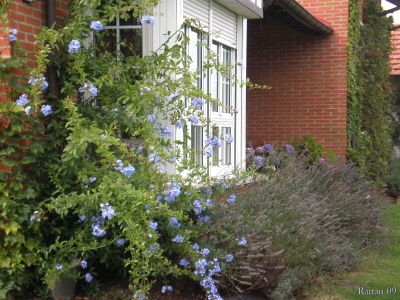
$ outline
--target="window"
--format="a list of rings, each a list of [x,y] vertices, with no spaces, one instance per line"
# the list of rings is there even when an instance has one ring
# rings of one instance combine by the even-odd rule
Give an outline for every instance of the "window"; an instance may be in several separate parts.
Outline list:
[[[120,51],[125,57],[130,56],[143,56],[142,45],[142,26],[139,18],[131,16],[127,19],[123,19],[118,16],[115,20],[109,24],[104,28],[106,32],[103,38],[100,43],[100,48],[105,52],[111,52]]]
[[[234,75],[234,69],[228,69],[226,76],[215,72],[211,75],[211,94],[212,98],[221,100],[222,105],[222,109],[215,103],[213,104],[212,111],[217,112],[221,109],[223,113],[230,113],[229,107],[233,106],[234,91],[231,76]],[[229,47],[219,43],[215,41],[213,41],[211,49],[218,55],[219,63],[224,66],[233,66],[236,59],[236,53],[235,49]]]

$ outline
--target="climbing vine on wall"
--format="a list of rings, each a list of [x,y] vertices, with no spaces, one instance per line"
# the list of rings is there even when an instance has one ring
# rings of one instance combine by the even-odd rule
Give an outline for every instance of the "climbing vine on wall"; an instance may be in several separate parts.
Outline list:
[[[360,23],[358,0],[351,0],[350,5],[349,40],[348,45],[349,54],[348,75],[348,157],[356,162],[369,178],[379,182],[386,171],[391,151],[390,139],[391,133],[391,108],[390,103],[392,95],[390,85],[390,73],[389,56],[391,52],[390,35],[390,29],[392,25],[392,19],[384,16],[378,16],[382,9],[374,0],[368,0],[364,2],[362,23]]]

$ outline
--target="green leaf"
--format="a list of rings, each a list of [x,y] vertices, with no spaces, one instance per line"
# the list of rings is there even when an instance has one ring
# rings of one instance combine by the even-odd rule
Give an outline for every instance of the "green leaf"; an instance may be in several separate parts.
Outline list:
[[[4,228],[7,236],[10,232],[14,235],[16,235],[18,231],[18,229],[21,229],[21,226],[17,223],[14,221],[9,222],[11,223],[6,223],[4,227]]]
[[[25,155],[20,161],[21,164],[28,164],[34,162],[36,162],[36,157],[32,155]]]

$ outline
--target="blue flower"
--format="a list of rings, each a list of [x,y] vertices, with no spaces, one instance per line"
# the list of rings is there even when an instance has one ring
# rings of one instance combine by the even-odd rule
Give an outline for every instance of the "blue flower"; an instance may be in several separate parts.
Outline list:
[[[167,291],[173,291],[173,290],[172,286],[163,286],[162,289],[162,293],[165,293]]]
[[[234,256],[230,254],[229,253],[226,257],[226,261],[228,262],[232,262],[234,258]]]
[[[90,28],[94,29],[96,31],[101,31],[103,28],[103,24],[99,21],[92,21],[90,25]]]
[[[76,39],[74,40],[73,40],[69,43],[68,48],[68,52],[71,53],[78,53],[79,48],[81,47],[81,44],[78,39],[77,41]]]
[[[172,238],[172,241],[177,243],[181,243],[185,240],[184,239],[181,235],[177,235],[173,240]]]
[[[29,84],[34,85],[38,84],[39,88],[42,90],[46,89],[48,86],[48,82],[46,81],[46,77],[43,77],[39,78],[38,76],[32,77],[34,76],[30,76],[30,78],[28,82]]]
[[[231,195],[230,196],[227,200],[227,202],[231,203],[235,202],[236,197],[237,196],[233,194]]]
[[[177,91],[178,92],[172,92],[174,93],[170,94],[169,98],[170,100],[174,100],[178,98],[180,95],[181,94]]]
[[[183,258],[181,259],[179,264],[185,267],[185,268],[190,265],[191,265],[191,263],[187,258]]]
[[[28,103],[27,95],[26,94],[22,94],[16,101],[16,103],[18,106],[22,106]]]
[[[200,109],[202,108],[202,106],[204,103],[202,98],[195,98],[191,101],[191,105],[192,105]]]
[[[266,152],[271,152],[269,151],[273,150],[273,146],[269,144],[264,145],[263,147]]]
[[[10,33],[8,34],[10,42],[11,41],[15,41],[17,38],[16,36],[18,32],[17,29],[10,29]]]
[[[209,249],[205,248],[201,250],[200,253],[202,256],[206,256],[210,253]]]
[[[195,251],[199,251],[200,250],[200,246],[196,243],[192,245],[191,244],[191,248],[195,250]]]
[[[295,148],[291,145],[286,145],[283,147],[286,152],[290,154],[294,154],[295,152]]]
[[[154,114],[148,114],[147,117],[147,119],[153,123],[154,125],[157,121],[157,120]]]
[[[171,129],[163,125],[161,125],[158,130],[158,136],[163,137],[168,136],[172,136],[173,132]]]
[[[237,65],[241,68],[243,69],[244,67],[244,61],[240,59],[237,61]]]
[[[88,272],[85,276],[85,280],[88,282],[91,282],[93,278],[93,276],[89,273]]]
[[[78,217],[80,222],[82,222],[86,220],[86,216],[83,215]]]
[[[123,238],[119,238],[116,242],[117,245],[119,246],[123,246],[125,243],[125,239]]]
[[[135,172],[135,168],[129,164],[128,166],[121,169],[120,172],[125,175],[126,175],[129,179],[134,172]]]
[[[87,268],[87,261],[86,260],[82,260],[80,263],[80,264],[83,269]]]
[[[220,138],[218,136],[214,136],[210,138],[208,138],[206,139],[205,144],[207,146],[216,146],[221,147],[222,145]]]
[[[264,162],[264,158],[261,156],[256,156],[255,161],[256,166],[259,168],[263,166]]]
[[[95,177],[90,177],[89,179],[89,183],[91,183],[97,180],[97,178]]]
[[[64,267],[60,264],[56,264],[55,268],[58,270],[60,270]]]
[[[103,218],[106,219],[104,218],[112,219],[115,213],[114,210],[109,203],[104,203],[100,204],[102,215]]]
[[[28,115],[31,108],[31,106],[26,106],[24,110],[27,115]]]
[[[194,210],[197,216],[198,215],[205,209],[205,208],[199,200],[195,200],[193,204],[195,208],[194,209]]]
[[[111,111],[116,112],[117,112],[120,110],[118,108],[114,108],[112,109],[111,110]],[[116,113],[114,115],[113,113],[113,118],[115,118],[119,116],[119,115],[120,114]]]
[[[246,245],[247,243],[247,241],[246,240],[243,236],[238,243],[238,245]]]
[[[92,234],[95,236],[101,237],[105,235],[106,233],[106,231],[100,228],[101,225],[95,223],[93,224],[92,225]]]
[[[153,16],[146,15],[142,17],[141,20],[141,24],[143,25],[148,24],[153,25],[155,24],[155,20]]]
[[[206,223],[210,221],[211,220],[210,216],[206,215],[206,216],[199,217],[197,221],[199,222],[203,222]]]
[[[171,220],[169,224],[170,226],[179,228],[181,225],[178,221],[177,217],[171,217]]]
[[[181,120],[177,120],[175,124],[175,126],[179,129],[181,129],[183,126],[183,122]]]
[[[199,274],[201,275],[205,275],[206,271],[207,266],[208,268],[208,264],[206,260],[207,259],[201,258],[195,264],[195,269],[197,269],[193,272],[197,275]]]
[[[210,145],[206,147],[203,152],[203,155],[210,156],[214,155],[213,154],[213,147]]]
[[[157,222],[153,222],[151,221],[148,226],[152,229],[155,230],[157,229],[158,223]]]
[[[225,134],[225,142],[228,143],[232,143],[234,141],[234,137],[229,133]]]
[[[163,194],[165,195],[164,199],[168,202],[172,202],[176,199],[175,198],[179,196],[180,192],[180,187],[178,183],[170,182],[169,182],[165,184],[165,185],[167,189],[165,190],[164,190]]]
[[[199,121],[198,117],[191,115],[193,116],[190,116],[188,117],[189,121],[193,123],[194,124],[198,124],[199,122]]]
[[[84,82],[84,83],[83,87],[79,88],[79,92],[87,92],[91,93],[93,97],[96,97],[99,91],[92,83],[88,82]]]
[[[143,291],[139,290],[137,291],[133,294],[133,298],[136,300],[145,300],[145,294],[141,292]]]
[[[52,111],[52,109],[50,105],[43,105],[41,109],[41,111],[45,117],[46,116],[49,115]]]
[[[37,210],[35,210],[31,216],[30,219],[30,221],[35,221],[40,222],[41,220],[40,216],[39,218],[39,213],[41,213]]]
[[[149,161],[152,161],[157,162],[161,160],[161,157],[157,156],[155,151],[154,153],[150,154],[149,157]]]

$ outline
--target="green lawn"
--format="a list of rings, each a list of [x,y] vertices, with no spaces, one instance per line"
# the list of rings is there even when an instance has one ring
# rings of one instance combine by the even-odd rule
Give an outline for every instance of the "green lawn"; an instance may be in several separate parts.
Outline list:
[[[316,279],[316,285],[305,289],[306,299],[313,300],[371,299],[389,300],[400,299],[400,204],[389,204],[387,211],[386,218],[390,232],[390,240],[391,244],[388,246],[383,246],[370,253],[365,259],[359,270],[349,273],[341,274],[332,279],[320,278]]]

